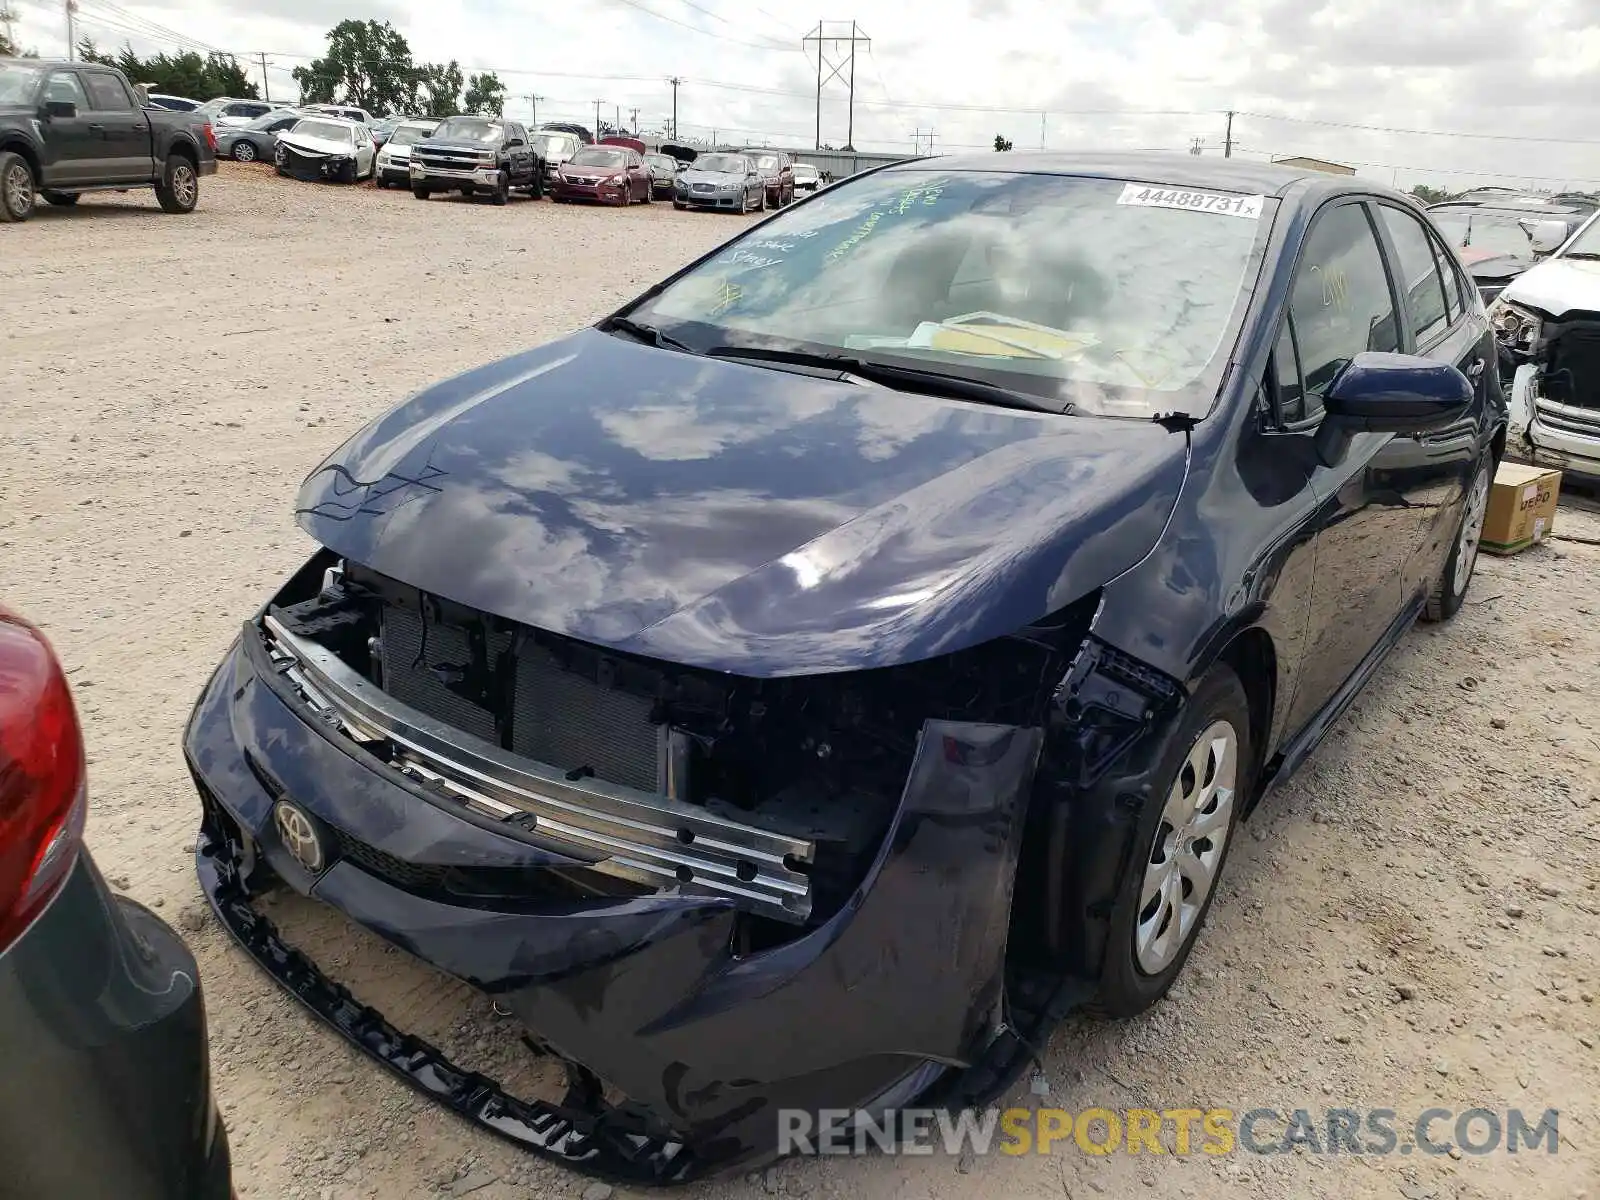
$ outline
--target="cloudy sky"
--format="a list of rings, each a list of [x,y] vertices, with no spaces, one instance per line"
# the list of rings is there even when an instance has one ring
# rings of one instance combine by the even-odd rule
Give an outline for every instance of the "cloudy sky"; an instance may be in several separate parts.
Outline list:
[[[916,131],[931,131],[934,151],[988,147],[1000,132],[1020,149],[1167,148],[1222,153],[1228,109],[1233,109],[1235,152],[1251,158],[1303,153],[1344,162],[1386,182],[1600,187],[1600,2],[1582,0],[1162,0],[858,0],[829,9],[825,33],[847,33],[852,16],[871,43],[856,52],[855,146],[910,153]],[[594,119],[594,100],[643,128],[661,128],[672,109],[667,75],[680,76],[679,119],[682,133],[808,147],[815,135],[816,50],[801,43],[818,20],[777,0],[593,0],[565,5],[492,0],[78,0],[80,28],[104,46],[130,41],[140,53],[185,46],[267,54],[273,96],[293,93],[288,70],[322,51],[326,29],[342,17],[387,19],[407,37],[418,60],[458,59],[466,71],[494,68],[510,86],[512,114],[529,115],[528,94],[538,94],[540,119]],[[18,40],[46,55],[62,52],[65,33],[60,0],[0,0],[16,13]],[[835,80],[823,92],[822,140],[839,146],[847,135],[846,90]],[[849,47],[831,42],[827,50],[837,62]]]

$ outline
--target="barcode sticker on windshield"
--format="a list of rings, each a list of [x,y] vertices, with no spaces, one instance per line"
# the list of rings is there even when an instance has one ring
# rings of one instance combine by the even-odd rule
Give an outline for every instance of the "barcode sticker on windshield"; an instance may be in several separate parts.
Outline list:
[[[1212,213],[1258,220],[1262,214],[1265,196],[1261,195],[1242,195],[1157,187],[1148,185],[1128,183],[1116,203],[1120,205],[1167,208]]]

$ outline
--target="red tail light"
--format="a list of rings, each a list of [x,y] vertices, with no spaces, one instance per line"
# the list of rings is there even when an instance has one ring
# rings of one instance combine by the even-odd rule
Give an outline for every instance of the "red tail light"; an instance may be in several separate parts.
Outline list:
[[[52,648],[38,630],[0,606],[0,952],[9,946],[55,893],[75,861],[81,841],[86,809],[84,752],[79,724],[67,682]]]
[[[213,126],[208,120],[204,126],[204,135],[209,148],[214,154],[217,150],[217,137]]]

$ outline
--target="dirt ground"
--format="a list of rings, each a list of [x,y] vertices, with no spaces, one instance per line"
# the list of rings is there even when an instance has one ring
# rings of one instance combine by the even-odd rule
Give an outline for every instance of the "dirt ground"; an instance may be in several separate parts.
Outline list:
[[[279,182],[266,169],[224,165],[191,218],[165,217],[147,196],[96,198],[0,230],[0,598],[44,624],[69,667],[87,729],[93,806],[88,840],[107,877],[181,928],[198,955],[210,1013],[215,1072],[243,1198],[606,1196],[606,1190],[473,1131],[388,1077],[315,1024],[260,974],[206,915],[190,861],[198,807],[177,744],[197,691],[245,617],[312,548],[290,519],[292,497],[307,471],[366,421],[421,386],[576,327],[739,228],[739,218],[654,207],[600,212],[515,200],[510,208]],[[1569,502],[1551,543],[1510,560],[1484,559],[1466,608],[1451,625],[1413,631],[1307,767],[1241,834],[1206,932],[1172,998],[1127,1025],[1067,1024],[1044,1054],[1048,1102],[1068,1108],[1208,1108],[1395,1109],[1402,1132],[1424,1108],[1559,1111],[1560,1152],[1476,1155],[1088,1155],[1068,1142],[1049,1155],[789,1160],[761,1176],[687,1190],[690,1200],[755,1193],[898,1199],[990,1195],[1057,1197],[1600,1197],[1600,578],[1600,515]],[[468,994],[307,906],[286,916],[291,933],[326,931],[316,956],[398,1024],[437,1038],[469,1062],[503,1064],[511,1032]],[[1039,1103],[1025,1082],[1014,1102]]]

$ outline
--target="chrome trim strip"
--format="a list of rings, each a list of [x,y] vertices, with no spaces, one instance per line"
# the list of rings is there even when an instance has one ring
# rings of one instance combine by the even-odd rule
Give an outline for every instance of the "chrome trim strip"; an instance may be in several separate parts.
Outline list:
[[[727,820],[675,797],[650,794],[592,779],[573,782],[560,770],[515,755],[394,700],[325,648],[292,633],[269,613],[260,626],[246,625],[261,641],[275,670],[298,690],[308,706],[360,743],[392,743],[396,753],[380,756],[420,784],[498,821],[515,820],[589,864],[595,870],[643,884],[725,896],[754,911],[793,922],[805,920],[811,909],[810,879],[788,863],[814,861],[814,842]],[[687,755],[687,738],[672,733],[671,740]]]

